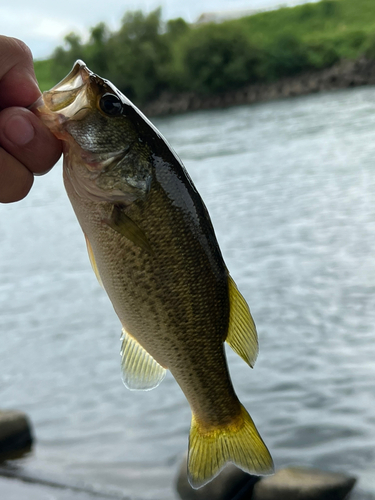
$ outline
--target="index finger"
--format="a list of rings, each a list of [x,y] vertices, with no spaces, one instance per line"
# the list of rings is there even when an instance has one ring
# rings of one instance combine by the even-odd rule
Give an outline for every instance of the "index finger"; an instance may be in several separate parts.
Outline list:
[[[32,53],[25,43],[17,39],[0,35],[0,108],[4,108],[12,106],[17,106],[26,107],[32,104],[40,95],[40,93],[34,71]]]

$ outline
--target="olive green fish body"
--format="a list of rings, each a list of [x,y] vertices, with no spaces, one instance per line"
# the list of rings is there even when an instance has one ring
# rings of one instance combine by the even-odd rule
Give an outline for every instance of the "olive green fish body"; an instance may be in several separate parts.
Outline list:
[[[188,466],[190,484],[198,488],[215,477],[229,460],[250,473],[269,474],[273,469],[272,460],[250,417],[236,396],[229,376],[224,347],[224,340],[252,367],[255,361],[258,349],[256,330],[247,305],[229,274],[222,257],[207,210],[182,164],[159,133],[137,109],[108,82],[93,74],[81,63],[76,63],[71,74],[35,104],[36,112],[59,138],[64,140],[64,180],[67,192],[85,236],[91,263],[99,281],[106,291],[122,324],[122,367],[124,384],[129,388],[147,390],[156,387],[169,369],[185,394],[193,413],[190,436]]]
[[[208,420],[227,418],[228,409],[240,411],[240,406],[234,393],[227,368],[223,343],[227,335],[229,319],[228,273],[224,263],[206,210],[200,198],[189,181],[178,176],[167,161],[159,157],[152,160],[157,164],[159,180],[155,179],[147,199],[132,204],[126,208],[120,208],[137,224],[141,226],[152,249],[152,254],[137,246],[102,221],[111,218],[113,204],[99,203],[88,200],[83,201],[65,179],[66,188],[83,230],[91,244],[104,286],[124,327],[152,356],[158,363],[170,370],[181,387],[195,412]],[[170,193],[163,188],[163,183],[168,186]],[[179,196],[177,203],[175,193]]]

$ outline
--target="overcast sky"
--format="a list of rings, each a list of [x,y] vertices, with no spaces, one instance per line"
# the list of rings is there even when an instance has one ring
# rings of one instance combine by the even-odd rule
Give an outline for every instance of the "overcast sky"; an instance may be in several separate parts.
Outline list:
[[[164,19],[182,17],[189,22],[195,22],[202,12],[223,11],[236,11],[267,8],[283,4],[303,3],[303,0],[137,0],[7,0],[0,0],[0,34],[16,37],[26,42],[31,48],[35,58],[44,58],[49,56],[57,45],[61,44],[64,36],[71,31],[79,33],[84,37],[88,32],[89,28],[102,21],[106,22],[112,30],[119,27],[121,19],[126,11],[139,9],[148,12],[161,5]]]

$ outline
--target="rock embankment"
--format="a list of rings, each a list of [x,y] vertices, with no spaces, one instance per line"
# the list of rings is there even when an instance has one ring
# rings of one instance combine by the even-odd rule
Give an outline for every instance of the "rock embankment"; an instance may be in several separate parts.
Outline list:
[[[284,78],[272,83],[262,83],[252,84],[238,90],[216,95],[203,96],[191,92],[175,94],[166,92],[157,99],[142,107],[142,111],[148,116],[157,116],[182,113],[189,111],[218,108],[223,108],[235,105],[248,104],[282,98],[296,96],[343,88],[347,88],[375,84],[375,60],[360,58],[361,59],[342,61],[329,68],[318,72],[314,71],[308,72],[288,78]]]

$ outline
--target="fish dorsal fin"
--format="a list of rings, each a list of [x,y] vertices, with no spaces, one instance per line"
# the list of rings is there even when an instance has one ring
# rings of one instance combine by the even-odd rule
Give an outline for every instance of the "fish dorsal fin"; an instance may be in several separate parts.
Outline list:
[[[258,354],[258,342],[256,328],[248,306],[245,300],[239,291],[233,279],[228,275],[228,282],[230,305],[229,326],[226,341],[235,352],[251,367],[253,367]]]
[[[94,255],[92,247],[88,238],[85,233],[85,237],[87,248],[88,253],[91,265],[93,270],[100,285],[104,288],[103,285],[98,269]]]
[[[161,366],[123,327],[122,332],[121,364],[123,381],[126,387],[131,390],[150,390],[158,386],[162,381],[166,374],[166,369]]]
[[[151,254],[153,254],[153,252],[147,237],[141,228],[124,212],[124,208],[118,205],[114,205],[110,218],[102,220],[107,224],[114,230],[131,241],[137,246],[141,248]]]

